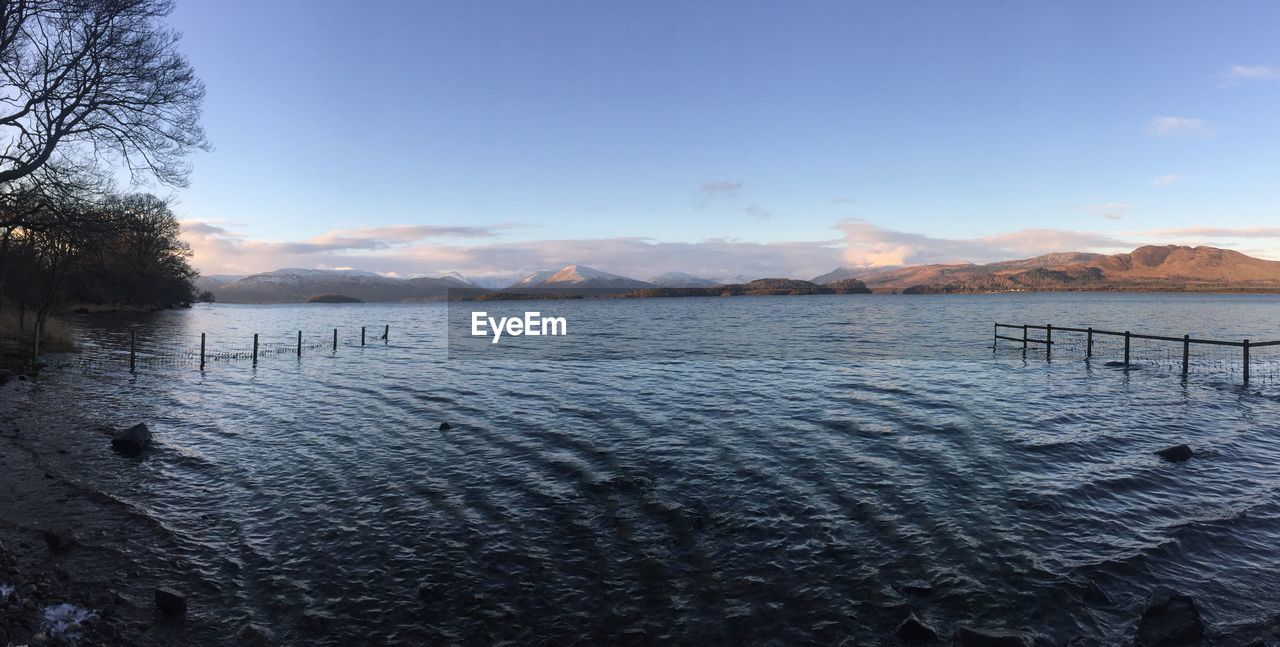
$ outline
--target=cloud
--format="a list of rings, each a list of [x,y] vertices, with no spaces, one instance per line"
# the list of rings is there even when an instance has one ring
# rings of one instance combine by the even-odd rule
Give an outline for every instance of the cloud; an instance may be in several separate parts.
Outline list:
[[[1157,187],[1167,187],[1181,182],[1186,178],[1182,175],[1178,174],[1165,174],[1157,177],[1151,180],[1151,185]]]
[[[1146,127],[1146,132],[1153,136],[1166,137],[1186,135],[1199,136],[1211,136],[1217,132],[1207,120],[1197,118],[1170,116],[1157,116],[1149,120]]]
[[[1280,68],[1267,65],[1232,65],[1226,72],[1221,75],[1221,81],[1218,87],[1228,87],[1245,83],[1254,82],[1280,81]]]
[[[768,210],[753,204],[742,211],[756,221],[766,221],[772,219],[772,212]]]
[[[1126,250],[1135,247],[1134,243],[1095,233],[1047,229],[1030,229],[966,239],[939,238],[921,234],[886,229],[863,221],[843,221],[836,226],[845,236],[844,261],[850,266],[871,267],[939,263],[956,263],[965,262],[982,263],[1019,258],[1054,252],[1076,251]]]
[[[699,193],[705,196],[725,196],[734,197],[741,191],[743,184],[740,182],[735,182],[724,180],[712,180],[703,183],[699,189]]]
[[[1169,228],[1150,230],[1136,233],[1147,237],[1166,238],[1274,238],[1280,239],[1280,227],[1268,226],[1242,227],[1238,228],[1201,226],[1197,227]]]
[[[1098,204],[1089,205],[1088,210],[1105,219],[1116,220],[1122,219],[1126,212],[1131,209],[1133,205],[1128,203],[1114,202],[1107,202]]]

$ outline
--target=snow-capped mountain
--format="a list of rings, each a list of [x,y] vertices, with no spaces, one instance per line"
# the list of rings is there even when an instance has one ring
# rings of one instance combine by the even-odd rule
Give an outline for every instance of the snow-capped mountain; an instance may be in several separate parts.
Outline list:
[[[716,279],[716,284],[729,285],[739,285],[749,283],[762,277],[755,275],[737,274]]]
[[[436,278],[441,280],[455,282],[461,286],[475,286],[472,280],[455,271],[450,271]]]
[[[322,270],[287,268],[245,277],[210,288],[218,302],[241,303],[304,303],[308,298],[321,295],[349,297],[367,302],[392,302],[443,298],[451,290],[478,290],[462,279],[447,275],[441,278],[425,277],[406,279],[392,278],[369,272],[353,270]]]
[[[683,272],[671,271],[649,279],[649,282],[657,286],[662,287],[680,288],[687,287],[710,287],[720,284],[719,281],[698,276]]]
[[[524,289],[542,288],[551,289],[602,289],[625,290],[653,287],[653,284],[575,264],[567,266],[557,271],[548,271],[534,272],[509,287]]]

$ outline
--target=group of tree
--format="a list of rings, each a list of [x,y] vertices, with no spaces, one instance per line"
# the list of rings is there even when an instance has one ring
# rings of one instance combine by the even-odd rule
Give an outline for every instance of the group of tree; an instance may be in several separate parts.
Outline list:
[[[149,194],[119,192],[119,184],[185,186],[190,170],[186,156],[209,147],[199,121],[205,89],[178,48],[179,36],[165,23],[174,6],[167,0],[0,0],[0,308],[14,309],[37,325],[58,309],[72,303],[107,303],[146,307],[167,307],[191,302],[193,294],[189,247],[180,239],[178,223],[167,201]]]

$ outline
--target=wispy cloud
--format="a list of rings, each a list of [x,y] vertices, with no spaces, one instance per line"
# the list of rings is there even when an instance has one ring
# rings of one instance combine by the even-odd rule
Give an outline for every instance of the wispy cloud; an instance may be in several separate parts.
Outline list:
[[[1151,185],[1157,187],[1167,187],[1181,182],[1186,178],[1182,175],[1178,174],[1167,174],[1156,177],[1151,180]]]
[[[1064,251],[1119,251],[1133,248],[1136,244],[1102,234],[1050,229],[1030,229],[966,239],[941,238],[916,233],[895,231],[862,221],[844,221],[836,226],[845,234],[844,260],[849,265],[863,267],[892,266],[935,263],[990,262]]]
[[[1272,65],[1232,65],[1221,76],[1219,87],[1228,87],[1245,83],[1258,82],[1280,81],[1280,69]]]
[[[757,205],[752,204],[744,209],[742,211],[754,220],[759,221],[766,221],[772,218],[772,212]]]
[[[705,196],[736,196],[742,188],[743,183],[724,180],[711,180],[703,183],[699,189],[699,193]]]
[[[1210,136],[1216,134],[1216,128],[1206,120],[1198,118],[1171,116],[1156,116],[1149,120],[1146,126],[1146,131],[1149,135],[1162,137],[1181,136]]]
[[[1199,226],[1193,227],[1154,229],[1136,233],[1145,237],[1166,238],[1270,238],[1280,239],[1280,227],[1270,226],[1238,227],[1239,228]]]
[[[1132,204],[1119,202],[1106,202],[1087,206],[1088,210],[1102,218],[1113,220],[1120,220],[1133,206]]]

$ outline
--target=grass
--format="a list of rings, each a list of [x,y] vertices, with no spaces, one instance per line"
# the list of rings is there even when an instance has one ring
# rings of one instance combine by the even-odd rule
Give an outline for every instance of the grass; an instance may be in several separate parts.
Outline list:
[[[0,312],[0,354],[9,355],[29,355],[34,335],[34,315],[27,313],[24,324],[20,326],[20,319],[16,311],[5,310]],[[50,317],[45,323],[41,335],[41,352],[70,352],[75,350],[74,337],[70,326],[64,320]]]

